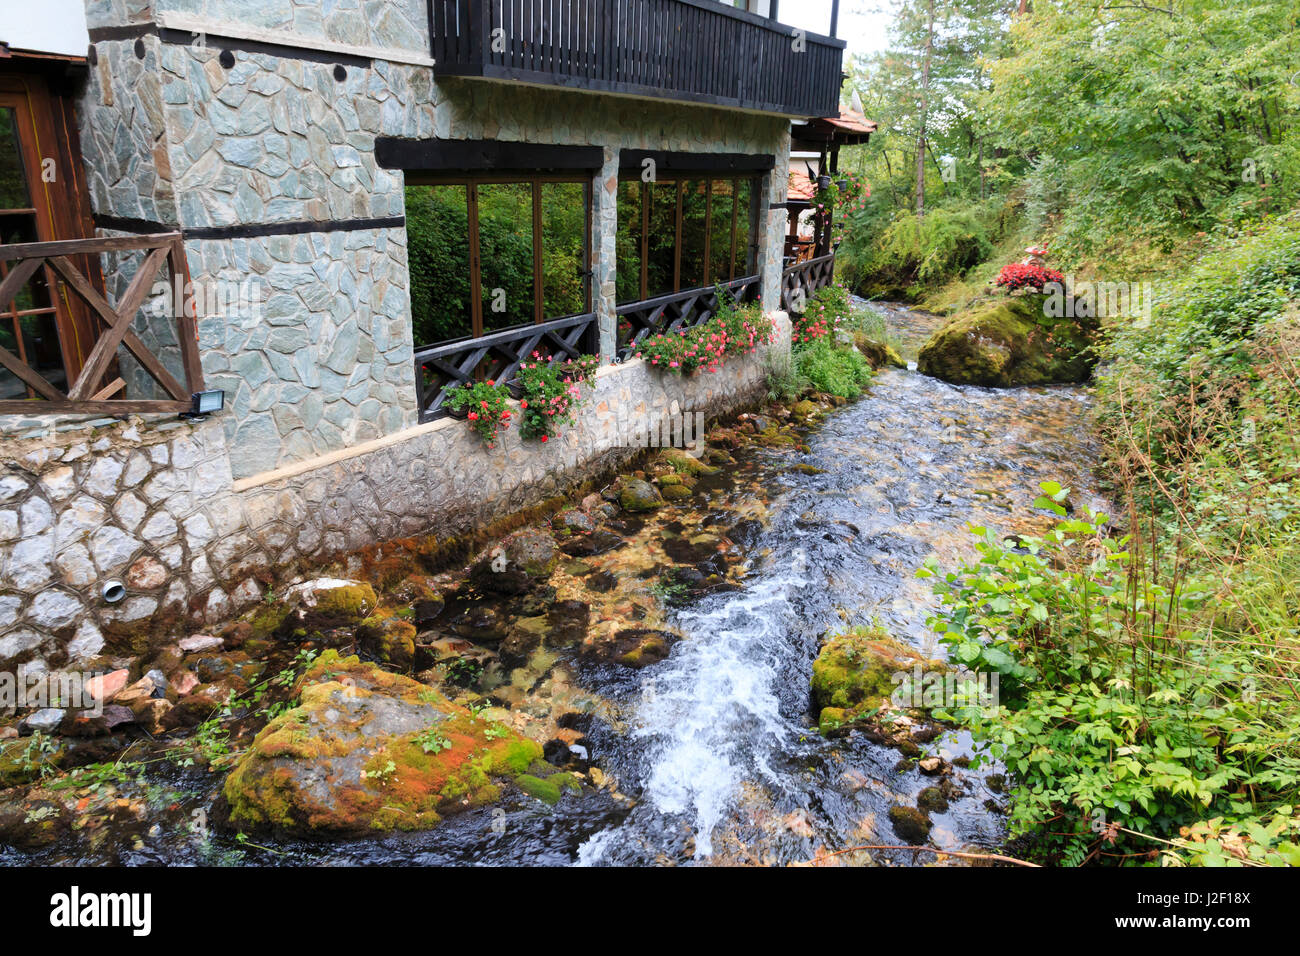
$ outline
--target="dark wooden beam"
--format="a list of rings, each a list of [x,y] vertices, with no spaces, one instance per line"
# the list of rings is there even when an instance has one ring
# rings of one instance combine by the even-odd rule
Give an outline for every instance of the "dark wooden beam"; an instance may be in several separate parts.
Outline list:
[[[640,172],[646,159],[654,160],[657,175],[668,173],[760,173],[772,170],[775,165],[775,157],[771,154],[699,153],[625,149],[620,151],[620,172]]]
[[[602,167],[604,159],[603,149],[595,146],[571,146],[478,140],[420,140],[379,137],[375,143],[376,160],[381,167],[387,168],[436,172],[534,172],[546,170],[563,171],[595,171]]]

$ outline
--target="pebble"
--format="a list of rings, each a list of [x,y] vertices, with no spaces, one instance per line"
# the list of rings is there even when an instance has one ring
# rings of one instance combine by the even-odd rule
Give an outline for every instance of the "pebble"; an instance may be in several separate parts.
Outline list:
[[[183,652],[191,653],[221,649],[224,641],[219,637],[198,634],[180,640],[177,645]]]

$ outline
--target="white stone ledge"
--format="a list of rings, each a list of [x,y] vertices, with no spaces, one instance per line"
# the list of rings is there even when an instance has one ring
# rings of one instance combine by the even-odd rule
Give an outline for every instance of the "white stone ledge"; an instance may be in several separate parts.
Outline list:
[[[283,31],[258,28],[235,22],[183,13],[160,11],[157,16],[159,27],[186,32],[269,44],[412,65],[431,67],[436,63],[432,57],[394,48],[354,45],[331,40],[321,37],[310,37]]]

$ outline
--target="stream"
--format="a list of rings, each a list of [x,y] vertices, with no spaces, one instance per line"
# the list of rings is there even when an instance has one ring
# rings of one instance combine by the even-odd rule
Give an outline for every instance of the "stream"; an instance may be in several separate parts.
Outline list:
[[[1082,505],[1098,501],[1090,469],[1095,453],[1086,425],[1087,393],[1073,386],[1003,390],[951,386],[914,371],[916,349],[942,320],[898,305],[859,305],[879,310],[910,369],[883,369],[866,396],[832,411],[806,437],[810,451],[755,449],[710,482],[702,527],[718,516],[747,515],[746,534],[730,533],[740,551],[740,587],[669,603],[663,620],[683,636],[666,660],[638,671],[575,667],[570,694],[587,705],[581,719],[584,747],[605,785],[548,807],[521,794],[490,807],[452,815],[432,831],[351,842],[239,842],[217,831],[196,840],[189,823],[212,801],[217,781],[195,770],[159,769],[149,774],[150,806],[166,808],[129,840],[105,839],[97,852],[47,850],[35,857],[0,848],[0,863],[393,864],[782,865],[867,844],[900,844],[886,816],[895,803],[915,804],[920,791],[934,782],[894,751],[854,733],[829,740],[818,734],[808,698],[812,664],[827,631],[874,622],[934,657],[942,655],[925,623],[938,601],[914,571],[932,554],[948,569],[972,553],[969,523],[1034,534],[1049,520],[1032,506],[1039,481],[1058,480]],[[954,772],[960,795],[933,817],[930,844],[944,849],[996,849],[1003,839],[1003,798],[989,779],[996,767]],[[926,865],[934,855],[905,850],[843,852],[835,862],[859,865]],[[951,760],[972,753],[966,735],[952,732],[929,746]],[[617,552],[601,565],[617,569]]]

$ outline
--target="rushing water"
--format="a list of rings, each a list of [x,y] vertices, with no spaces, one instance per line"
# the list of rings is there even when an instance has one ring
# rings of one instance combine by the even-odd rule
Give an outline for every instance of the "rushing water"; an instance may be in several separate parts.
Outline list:
[[[711,507],[726,511],[750,507],[763,518],[745,541],[744,587],[706,597],[673,611],[670,622],[684,636],[664,662],[632,674],[591,671],[575,678],[603,700],[584,728],[592,761],[604,771],[605,787],[547,808],[525,796],[499,807],[455,815],[431,832],[349,843],[237,846],[219,835],[196,850],[191,836],[169,826],[112,853],[113,862],[224,862],[234,850],[244,862],[666,864],[695,862],[782,864],[865,844],[899,844],[885,815],[894,803],[915,804],[917,793],[933,781],[899,760],[899,754],[854,735],[828,741],[817,734],[809,700],[811,666],[826,631],[876,621],[900,637],[937,655],[925,621],[937,602],[914,571],[932,554],[948,567],[970,553],[969,523],[1020,531],[1041,529],[1046,519],[1032,508],[1038,482],[1052,479],[1074,488],[1074,500],[1089,504],[1095,495],[1088,472],[1093,453],[1085,423],[1086,393],[1073,387],[996,390],[950,386],[915,371],[882,371],[867,396],[832,412],[808,437],[810,452],[762,452],[745,457],[712,491]],[[986,805],[999,802],[979,773],[958,771],[965,794],[935,819],[930,841],[941,848],[994,847],[1002,839],[1001,817]],[[900,307],[883,306],[890,331],[909,358],[938,320]],[[190,773],[152,784],[187,794],[171,805],[185,815],[211,803],[214,786]],[[847,854],[841,862],[904,864],[934,860],[906,850]],[[969,752],[969,741],[958,733],[933,745],[953,756]]]

